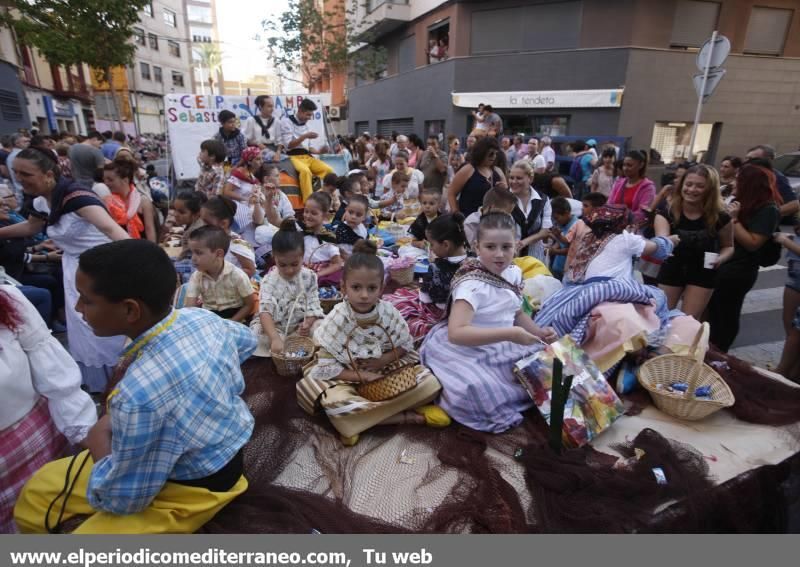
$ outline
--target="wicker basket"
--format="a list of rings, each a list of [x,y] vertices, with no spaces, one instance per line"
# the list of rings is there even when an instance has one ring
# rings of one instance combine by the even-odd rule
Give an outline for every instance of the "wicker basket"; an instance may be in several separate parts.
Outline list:
[[[286,338],[284,342],[284,349],[282,353],[273,353],[272,358],[275,364],[278,374],[285,377],[291,377],[299,375],[302,371],[302,369],[312,358],[314,353],[315,345],[311,338],[293,335]],[[287,355],[294,353],[304,349],[308,355],[301,357],[291,357]]]
[[[311,338],[294,335],[288,336],[289,325],[292,320],[295,309],[299,300],[305,297],[302,293],[295,300],[289,313],[284,334],[284,347],[282,353],[273,353],[272,358],[275,364],[278,374],[285,377],[293,377],[299,375],[302,371],[303,367],[313,358],[315,348],[315,344]],[[295,356],[288,356],[292,353],[296,353],[302,350],[306,350],[306,355],[301,357]]]
[[[337,297],[324,299],[320,298],[321,307],[324,313],[327,314],[338,304],[342,302],[343,298],[340,293]]]
[[[709,325],[705,322],[692,342],[689,356],[671,354],[656,357],[644,363],[639,369],[638,381],[650,394],[656,406],[665,413],[678,419],[693,421],[703,419],[723,408],[732,406],[735,401],[733,394],[727,384],[714,369],[703,363],[702,354],[698,352],[698,345],[701,337]],[[696,388],[709,385],[711,392],[710,399],[695,398]],[[672,384],[681,381],[688,383],[687,392],[671,392],[666,389]]]
[[[369,382],[360,382],[356,388],[359,395],[370,401],[379,402],[388,400],[415,387],[416,383],[417,370],[415,364],[403,365],[390,335],[383,326],[379,326],[389,339],[393,351],[397,357],[395,362],[385,369],[385,377]],[[358,367],[353,358],[349,348],[349,343],[353,332],[352,330],[345,344],[346,351],[353,369],[360,378],[360,373]]]
[[[397,269],[389,269],[391,279],[400,285],[409,285],[414,281],[415,263],[410,266],[405,268]]]

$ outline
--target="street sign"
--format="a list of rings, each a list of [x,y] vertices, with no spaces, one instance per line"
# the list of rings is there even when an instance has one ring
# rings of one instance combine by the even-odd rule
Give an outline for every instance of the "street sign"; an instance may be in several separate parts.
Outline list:
[[[694,87],[697,93],[698,97],[702,97],[704,104],[712,94],[726,73],[726,69],[714,69],[708,73],[704,91],[701,93],[703,86],[703,82],[704,74],[702,73],[693,76]]]
[[[704,72],[707,67],[712,68],[718,68],[723,64],[730,52],[731,46],[730,41],[725,36],[717,34],[715,38],[710,39],[706,41],[697,55],[696,64],[699,71]]]

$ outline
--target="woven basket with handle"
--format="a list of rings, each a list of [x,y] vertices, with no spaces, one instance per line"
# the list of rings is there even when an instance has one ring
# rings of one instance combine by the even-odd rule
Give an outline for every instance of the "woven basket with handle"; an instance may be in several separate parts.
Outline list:
[[[414,280],[415,264],[413,264],[405,268],[397,269],[389,269],[391,279],[400,285],[407,285],[411,284]]]
[[[284,347],[282,353],[273,353],[272,358],[275,364],[278,374],[285,377],[291,377],[299,375],[302,371],[302,369],[312,358],[314,354],[315,345],[312,339],[296,335],[287,336],[289,327],[296,307],[299,300],[305,297],[302,293],[295,300],[289,314],[284,332]],[[305,350],[306,356],[293,356],[293,354]]]
[[[385,401],[413,388],[416,386],[417,369],[415,364],[406,364],[402,363],[391,336],[383,326],[379,325],[388,338],[397,360],[383,370],[383,378],[370,382],[361,382],[356,388],[359,395],[370,401],[377,402]],[[352,356],[349,345],[354,329],[348,336],[345,346],[352,367],[360,380],[361,376],[358,366]]]
[[[708,323],[704,323],[695,336],[688,356],[671,354],[656,357],[644,363],[639,369],[638,381],[650,394],[656,406],[662,411],[675,418],[685,420],[700,420],[723,408],[732,406],[735,401],[733,394],[727,384],[714,369],[703,363],[703,354],[698,346],[703,333],[707,330]],[[711,391],[710,398],[697,398],[694,391],[701,386],[709,386]],[[684,382],[688,384],[687,392],[669,392],[668,387],[677,382]]]

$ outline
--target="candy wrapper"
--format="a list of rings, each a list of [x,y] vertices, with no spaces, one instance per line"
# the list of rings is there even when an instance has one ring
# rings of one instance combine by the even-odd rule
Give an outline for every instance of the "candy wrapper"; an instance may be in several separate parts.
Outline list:
[[[564,444],[569,447],[580,447],[591,441],[598,435],[613,424],[625,411],[622,403],[594,363],[574,342],[568,335],[543,349],[521,360],[516,364],[515,373],[531,397],[541,414],[549,424],[551,413],[553,360],[556,355],[564,365],[563,376],[574,376],[572,386],[565,405],[562,434]]]

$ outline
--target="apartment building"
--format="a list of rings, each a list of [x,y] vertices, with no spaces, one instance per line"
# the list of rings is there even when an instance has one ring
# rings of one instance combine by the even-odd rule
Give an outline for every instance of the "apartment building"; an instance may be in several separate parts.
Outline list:
[[[470,111],[480,102],[491,103],[504,120],[504,132],[532,135],[618,136],[629,137],[632,148],[654,148],[666,163],[686,156],[697,100],[693,80],[698,50],[716,29],[731,41],[731,53],[724,66],[727,73],[703,110],[694,151],[706,152],[708,161],[717,161],[725,154],[742,154],[753,143],[771,143],[781,151],[795,150],[800,144],[800,2],[796,0],[526,0],[444,0],[367,0],[354,17],[365,33],[365,40],[387,48],[389,55],[385,71],[368,81],[351,76],[348,90],[350,131],[393,132],[466,135],[472,126]]]
[[[10,29],[3,27],[0,31],[0,132],[7,133],[34,127],[44,134],[60,132],[84,134],[92,127],[94,122],[92,90],[89,85],[89,69],[86,65],[67,67],[51,65],[34,49],[21,46]]]
[[[222,84],[222,68],[209,70],[204,64],[200,54],[204,45],[217,44],[219,39],[216,16],[216,0],[184,0],[184,6],[188,29],[189,47],[192,65],[192,92],[206,92],[211,90],[209,80],[210,76],[214,84]]]

